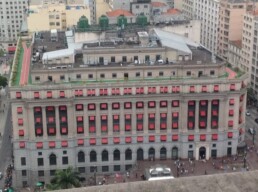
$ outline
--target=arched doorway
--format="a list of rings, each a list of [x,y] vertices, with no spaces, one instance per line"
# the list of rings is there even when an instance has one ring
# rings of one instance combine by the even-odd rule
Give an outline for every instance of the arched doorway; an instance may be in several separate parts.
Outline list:
[[[139,148],[137,151],[137,160],[144,160],[143,151],[143,149]]]
[[[154,160],[155,158],[155,149],[151,147],[149,150],[148,154],[149,160]]]
[[[204,147],[200,147],[199,150],[199,158],[201,159],[205,159],[206,157],[206,148]]]
[[[178,148],[177,147],[173,147],[172,150],[172,159],[174,159],[174,160],[178,159]]]
[[[160,159],[163,160],[167,158],[167,151],[165,147],[162,147],[160,150]]]

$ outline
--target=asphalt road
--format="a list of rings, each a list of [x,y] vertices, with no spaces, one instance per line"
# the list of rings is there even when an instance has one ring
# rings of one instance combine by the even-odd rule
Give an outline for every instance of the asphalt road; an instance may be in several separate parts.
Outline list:
[[[7,101],[4,102],[7,103],[8,103],[5,109],[5,113],[7,113],[6,124],[5,122],[4,133],[1,139],[0,157],[0,173],[1,171],[4,175],[6,167],[12,162],[12,145],[11,140],[9,137],[11,134],[11,116],[10,103]],[[0,189],[3,188],[4,188],[4,178],[0,180]],[[1,120],[3,120],[2,118]]]
[[[246,116],[246,135],[245,133],[246,140],[251,140],[253,139],[253,135],[251,135],[248,131],[249,128],[253,128],[255,129],[257,134],[255,135],[254,140],[256,145],[258,145],[258,123],[255,122],[255,119],[258,118],[258,111],[257,113],[256,108],[253,107],[251,108],[246,109],[249,111],[251,115],[250,116]]]

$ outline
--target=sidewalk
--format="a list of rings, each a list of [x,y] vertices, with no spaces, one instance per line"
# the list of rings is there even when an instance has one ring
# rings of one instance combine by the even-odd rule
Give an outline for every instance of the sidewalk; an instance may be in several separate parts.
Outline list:
[[[2,139],[4,134],[6,122],[7,120],[7,113],[9,105],[9,101],[7,97],[5,96],[7,95],[1,95],[0,100],[0,149],[1,147]]]

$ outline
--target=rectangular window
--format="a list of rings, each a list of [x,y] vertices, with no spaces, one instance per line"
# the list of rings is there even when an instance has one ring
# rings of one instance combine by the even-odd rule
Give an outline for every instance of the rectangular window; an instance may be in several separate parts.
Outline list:
[[[107,166],[102,166],[102,172],[108,172],[109,171],[109,167]]]
[[[111,58],[111,62],[114,63],[115,63],[115,57],[113,55]]]
[[[92,79],[93,78],[93,74],[88,74],[88,79]]]
[[[21,157],[21,164],[22,166],[26,166],[26,158],[25,157]]]
[[[152,72],[148,72],[147,75],[147,77],[152,77]]]
[[[44,166],[44,159],[43,158],[38,158],[37,160],[38,162],[38,166]]]
[[[38,171],[38,175],[39,177],[43,177],[44,176],[44,172],[45,171],[42,170]]]
[[[140,77],[140,72],[136,72],[135,76],[138,77]]]
[[[63,165],[67,165],[68,163],[68,157],[62,157],[62,163]]]
[[[112,73],[112,78],[117,78],[117,74],[116,73]]]
[[[22,176],[27,176],[27,171],[26,170],[22,170]]]
[[[61,75],[60,78],[60,80],[65,80],[65,76],[63,75]]]
[[[76,74],[76,78],[79,79],[81,79],[81,74]]]
[[[100,74],[100,78],[105,78],[105,74]]]
[[[163,76],[164,74],[164,72],[159,72],[159,76]]]
[[[191,76],[191,71],[187,71],[186,75],[189,76]]]

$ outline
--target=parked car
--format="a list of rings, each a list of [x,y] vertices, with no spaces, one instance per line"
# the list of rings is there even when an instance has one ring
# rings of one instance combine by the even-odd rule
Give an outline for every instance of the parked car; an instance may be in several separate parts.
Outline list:
[[[254,128],[249,128],[248,131],[251,135],[254,135],[256,132]]]
[[[246,111],[246,116],[250,116],[251,115],[249,111]]]
[[[255,122],[258,123],[258,118],[257,119],[256,117]]]

